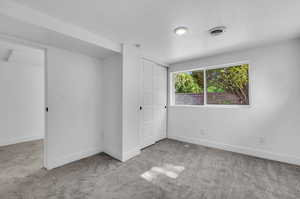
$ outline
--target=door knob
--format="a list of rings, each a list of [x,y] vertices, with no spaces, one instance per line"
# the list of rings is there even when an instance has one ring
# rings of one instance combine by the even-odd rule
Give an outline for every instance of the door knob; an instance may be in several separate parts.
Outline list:
[[[141,106],[138,108],[141,110],[144,108]]]

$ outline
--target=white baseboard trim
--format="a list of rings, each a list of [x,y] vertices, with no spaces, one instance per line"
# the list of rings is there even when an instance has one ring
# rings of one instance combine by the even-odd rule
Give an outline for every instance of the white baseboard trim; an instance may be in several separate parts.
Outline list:
[[[261,158],[271,160],[287,163],[289,164],[300,165],[300,158],[295,157],[287,155],[274,153],[272,152],[261,150],[257,150],[252,148],[239,146],[236,146],[223,143],[220,143],[208,140],[201,139],[189,138],[186,137],[169,135],[168,138],[176,140],[204,146],[219,149],[233,152],[247,155]]]
[[[3,141],[0,141],[0,146],[5,146],[14,144],[18,144],[19,143],[32,141],[44,139],[44,136],[31,136],[29,137],[15,138]]]
[[[97,154],[103,152],[102,148],[94,148],[96,149],[92,149],[75,153],[64,157],[62,158],[57,159],[53,160],[52,161],[48,159],[48,165],[46,165],[46,169],[50,170],[56,168],[70,163],[73,162],[80,160],[84,158],[86,158]]]
[[[136,147],[138,148],[135,148],[126,152],[123,153],[122,161],[124,162],[140,154],[141,152],[140,147]]]
[[[105,150],[103,152],[112,157],[120,161],[122,161],[122,155],[120,154],[115,153],[107,149],[103,149]]]

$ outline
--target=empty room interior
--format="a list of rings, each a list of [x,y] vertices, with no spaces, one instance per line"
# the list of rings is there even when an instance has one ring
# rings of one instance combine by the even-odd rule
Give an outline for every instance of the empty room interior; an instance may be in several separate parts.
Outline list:
[[[29,0],[0,0],[0,199],[300,199],[300,0],[273,1],[269,0],[197,0],[164,0],[158,1],[136,0],[53,0],[49,1]]]

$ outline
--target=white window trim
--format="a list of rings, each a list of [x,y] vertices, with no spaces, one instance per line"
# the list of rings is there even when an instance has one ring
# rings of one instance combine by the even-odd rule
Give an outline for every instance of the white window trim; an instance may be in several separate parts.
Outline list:
[[[167,107],[172,108],[178,107],[181,108],[251,108],[252,106],[252,86],[253,82],[252,75],[252,65],[250,61],[246,60],[247,61],[242,61],[238,62],[223,64],[215,65],[211,65],[203,67],[195,66],[190,69],[183,70],[171,71],[169,74],[169,89],[170,105]],[[206,83],[207,85],[206,78],[206,71],[212,69],[224,68],[229,67],[240,65],[242,65],[243,64],[248,64],[248,70],[249,88],[248,92],[249,98],[249,104],[247,105],[236,105],[216,104],[207,104],[207,100]],[[204,71],[204,105],[176,105],[174,96],[175,94],[175,84],[173,76],[174,74],[184,72],[190,72],[193,71]]]

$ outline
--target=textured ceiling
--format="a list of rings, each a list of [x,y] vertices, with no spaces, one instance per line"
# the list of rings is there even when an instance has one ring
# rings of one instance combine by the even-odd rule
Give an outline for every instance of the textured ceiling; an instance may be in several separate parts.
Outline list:
[[[258,45],[265,42],[269,42],[299,36],[300,30],[300,0],[240,0],[161,0],[157,1],[143,0],[56,0],[47,1],[35,0],[14,0],[20,3],[48,14],[64,21],[69,22],[82,27],[118,42],[125,42],[138,43],[142,45],[143,53],[148,56],[167,63],[171,63],[186,59],[206,56],[235,49]],[[228,27],[227,31],[224,35],[217,37],[212,37],[208,34],[207,30],[215,26],[224,25]],[[179,37],[173,34],[173,29],[177,26],[183,25],[189,27],[189,34]]]

